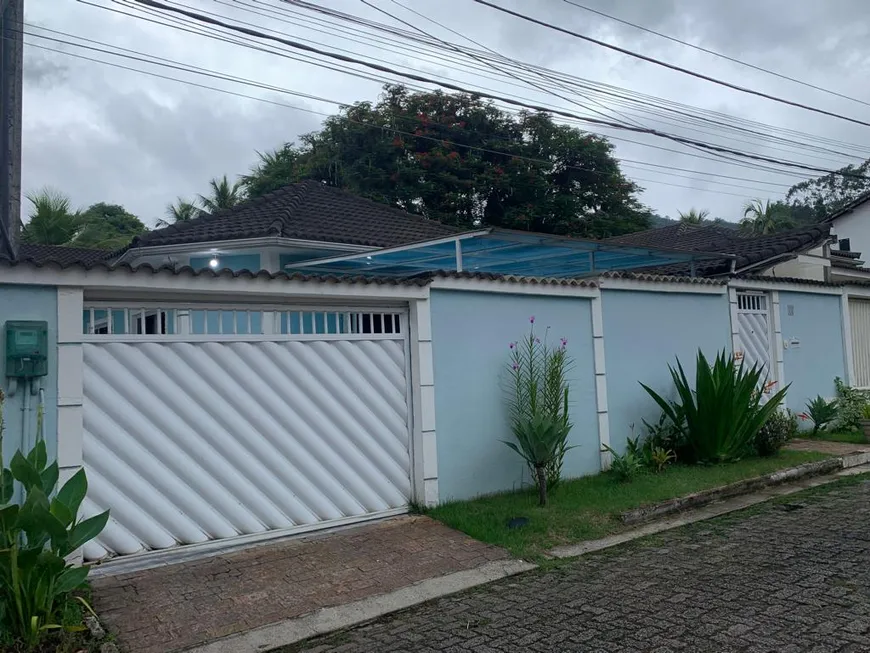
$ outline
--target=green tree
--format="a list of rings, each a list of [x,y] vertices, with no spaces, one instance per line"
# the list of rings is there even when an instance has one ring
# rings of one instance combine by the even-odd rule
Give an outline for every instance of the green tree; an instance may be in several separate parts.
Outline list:
[[[248,197],[258,197],[274,191],[294,181],[305,178],[305,154],[291,143],[286,143],[282,147],[264,153],[258,152],[259,161],[251,170],[250,174],[241,176],[241,181]]]
[[[638,187],[623,176],[608,140],[553,121],[548,114],[528,113],[510,114],[475,96],[437,92],[412,92],[401,86],[387,86],[378,103],[357,103],[328,118],[320,131],[301,136],[299,146],[289,145],[261,157],[259,162],[243,180],[250,198],[299,179],[312,178],[431,219],[466,228],[493,226],[590,237],[607,237],[649,228],[651,214],[637,200]]]
[[[744,216],[740,222],[741,229],[756,235],[767,235],[793,226],[793,222],[787,206],[780,202],[772,204],[769,200],[763,202],[759,199],[754,199],[744,206]]]
[[[791,187],[787,193],[786,200],[792,207],[795,220],[803,223],[814,222],[822,219],[841,208],[864,193],[870,192],[870,159],[857,166],[846,166],[833,173],[801,182]]]
[[[174,203],[169,203],[166,208],[165,213],[166,217],[157,220],[156,227],[165,227],[178,222],[185,222],[198,217],[201,213],[200,209],[192,202],[179,197]]]
[[[679,222],[687,224],[700,224],[706,221],[709,215],[709,211],[705,209],[698,211],[693,207],[687,212],[679,211]]]
[[[138,217],[125,210],[123,206],[100,202],[92,205],[81,214],[82,227],[69,244],[79,247],[103,249],[116,249],[126,246],[137,235],[144,233],[147,229]]]
[[[203,208],[206,212],[211,213],[231,208],[238,204],[244,200],[244,189],[240,180],[233,183],[229,182],[226,175],[220,178],[214,178],[209,182],[210,190],[209,195],[199,195],[198,198]]]
[[[76,236],[82,226],[81,212],[72,210],[71,200],[62,193],[48,186],[34,193],[25,196],[32,205],[28,221],[23,227],[21,236],[22,242],[33,244],[50,245],[66,245]]]

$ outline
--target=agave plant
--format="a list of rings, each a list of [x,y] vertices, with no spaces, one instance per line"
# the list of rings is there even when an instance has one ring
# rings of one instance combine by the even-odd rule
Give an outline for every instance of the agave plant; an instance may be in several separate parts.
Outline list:
[[[828,401],[818,395],[816,398],[806,404],[807,411],[805,417],[811,420],[813,424],[812,435],[816,435],[820,430],[824,430],[827,426],[835,420],[838,410],[838,405],[836,400]]]
[[[755,438],[761,428],[781,404],[787,392],[788,385],[765,401],[760,390],[763,384],[763,369],[757,365],[749,368],[736,361],[724,351],[720,352],[711,366],[703,353],[699,351],[696,362],[695,384],[690,383],[679,359],[676,368],[669,366],[678,399],[672,402],[667,400],[647,386],[642,384],[644,388],[674,423],[682,425],[687,453],[696,462],[713,463],[735,460],[752,451]]]
[[[519,454],[534,472],[535,479],[539,494],[539,505],[544,507],[547,503],[547,489],[548,485],[547,468],[558,455],[571,447],[565,447],[565,441],[572,426],[563,419],[546,414],[540,413],[528,418],[515,421],[512,429],[516,442],[504,441],[506,445]]]

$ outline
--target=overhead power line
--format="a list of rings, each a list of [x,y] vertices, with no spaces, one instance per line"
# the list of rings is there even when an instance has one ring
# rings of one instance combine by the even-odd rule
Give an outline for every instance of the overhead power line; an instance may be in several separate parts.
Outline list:
[[[800,85],[870,107],[870,103],[799,79],[746,62],[724,54],[668,35],[646,27],[578,3],[571,0],[562,0],[566,3],[584,10],[643,31],[668,40],[723,59]]]
[[[486,0],[472,0],[475,2],[527,21],[574,37],[644,61],[728,88],[784,104],[847,121],[852,123],[870,127],[870,122],[861,120],[766,93],[745,87],[713,77],[633,51],[588,36],[495,4]]]
[[[220,80],[243,84],[281,93],[286,93],[309,99],[346,106],[337,101],[220,73],[203,68],[183,65],[168,59],[138,52],[117,46],[112,46],[123,52],[115,52],[24,31],[26,35],[149,64],[192,73]],[[333,115],[328,113],[216,87],[108,61],[36,44],[29,42],[28,46],[149,76],[265,103],[323,116]],[[440,137],[428,136],[387,126],[368,123],[348,118],[349,122],[371,129],[452,146],[462,149],[503,156],[507,158],[544,164],[553,164],[548,160],[450,141]],[[699,191],[729,195],[746,199],[746,195],[713,189],[700,188],[653,179],[635,177],[639,181]],[[568,164],[567,168],[579,170],[595,175],[609,175],[613,173]],[[769,190],[745,186],[736,186],[743,189],[768,194]],[[38,27],[51,32],[65,34],[56,30]],[[68,35],[89,42],[94,40]],[[707,183],[720,183],[722,182],[698,180]],[[136,55],[126,54],[134,51]],[[146,58],[152,56],[153,61]]]
[[[510,59],[497,55],[497,61],[507,63],[509,68],[527,70],[546,79],[562,78],[559,88],[567,88],[566,83],[583,88],[591,93],[616,98],[607,101],[625,106],[639,105],[641,111],[661,116],[669,111],[679,116],[674,119],[681,124],[707,124],[753,135],[753,140],[748,141],[730,136],[725,137],[739,142],[757,145],[764,142],[777,142],[814,152],[826,152],[851,159],[856,156],[822,146],[812,145],[813,141],[833,144],[843,149],[860,149],[860,146],[797,132],[693,107],[584,79]],[[414,58],[430,57],[457,64],[457,52],[469,52],[468,48],[402,30],[382,23],[331,10],[299,0],[282,0],[286,4],[327,16],[332,21],[302,15],[290,8],[273,6],[261,0],[250,0],[262,6],[265,13],[240,0],[231,3],[220,0],[213,0],[218,4],[239,8],[259,16],[272,17],[280,22],[294,25],[321,33],[337,35],[345,41],[360,43],[375,40],[378,52],[395,52],[404,56],[410,54],[405,45],[398,51],[384,43],[392,44],[399,43],[394,37],[412,41]],[[270,53],[334,71],[338,69],[306,54],[294,53],[287,47],[267,46],[280,50],[276,52],[250,40],[237,40],[242,37],[230,37],[214,26],[201,24],[183,16],[166,15],[157,9],[136,4],[133,0],[110,0],[140,13],[129,13],[84,0],[78,0],[86,4],[150,22],[171,21],[171,27],[211,38]],[[347,69],[346,74],[374,81],[378,78],[355,69]],[[349,32],[336,24],[335,20],[353,22],[357,28]],[[460,59],[460,64],[466,69],[482,70],[479,65]],[[757,169],[767,169],[760,164],[744,160],[740,165]],[[793,133],[799,138],[795,140],[774,135],[774,132]],[[491,57],[487,53],[470,51],[477,60]],[[405,81],[405,86],[428,92],[428,88]],[[386,32],[389,36],[384,37],[366,33],[366,29]],[[722,161],[733,160],[724,154],[710,153]],[[748,129],[739,124],[757,125],[762,131]],[[707,158],[698,154],[681,151],[683,155],[699,158]],[[320,45],[323,39],[313,40],[297,37],[301,40]],[[495,103],[501,109],[513,113],[516,109]],[[370,60],[391,64],[393,62],[368,56]],[[141,13],[151,14],[161,20],[143,17]],[[488,79],[499,79],[484,73],[476,73]],[[691,130],[708,134],[713,132],[687,127]],[[352,55],[361,54],[353,51],[335,48]],[[680,144],[688,149],[699,150],[696,146]],[[395,83],[387,78],[381,78],[381,83]],[[529,98],[513,95],[516,99],[534,101]],[[627,141],[608,133],[608,138]],[[658,118],[650,118],[655,122],[669,123]],[[205,11],[219,19],[225,16]],[[511,81],[505,81],[510,86],[521,86]],[[792,151],[771,146],[771,150]],[[583,94],[583,98],[595,101],[593,97]],[[282,35],[287,34],[270,29],[268,31]],[[257,24],[242,22],[257,29]],[[704,117],[705,115],[722,117],[722,119]],[[685,107],[684,111],[668,107]],[[647,143],[642,143],[646,147],[657,147]],[[182,8],[195,9],[179,3]],[[732,121],[738,124],[730,124],[721,120]],[[562,118],[568,123],[574,119]],[[836,161],[838,169],[843,163]],[[452,52],[445,51],[446,45]],[[862,154],[861,161],[868,155]]]
[[[84,4],[134,18],[216,40],[318,66],[380,83],[389,83],[390,79],[363,74],[359,71],[336,68],[318,60],[311,60],[304,55],[289,54],[290,50],[243,40],[239,37],[230,36],[212,26],[199,24],[195,21],[188,21],[183,17],[165,15],[150,7],[136,7],[136,11],[147,12],[156,18],[151,18],[135,13],[129,13],[84,0],[78,0]],[[725,165],[763,171],[783,176],[794,177],[797,173],[791,170],[781,170],[758,162],[736,158],[720,154],[709,156],[665,147],[658,145],[607,134],[605,138],[689,157],[716,162]],[[499,109],[511,113],[516,113],[519,109],[494,102]],[[581,124],[581,120],[562,118],[569,123]],[[409,87],[426,91],[425,87],[408,83]],[[341,105],[351,104],[334,102]],[[702,173],[709,176],[713,173]]]
[[[610,121],[581,116],[561,109],[556,109],[528,103],[499,95],[466,88],[449,82],[440,81],[429,76],[399,71],[393,68],[351,57],[288,39],[213,18],[197,12],[191,11],[152,0],[133,0],[135,3],[186,16],[200,22],[214,25],[260,39],[274,41],[301,50],[348,63],[362,66],[390,74],[468,94],[499,101],[537,111],[572,118],[599,125],[662,137],[679,143],[693,145],[714,152],[725,153],[813,172],[838,175],[853,178],[870,179],[861,175],[762,156],[675,135],[653,129],[632,126]]]

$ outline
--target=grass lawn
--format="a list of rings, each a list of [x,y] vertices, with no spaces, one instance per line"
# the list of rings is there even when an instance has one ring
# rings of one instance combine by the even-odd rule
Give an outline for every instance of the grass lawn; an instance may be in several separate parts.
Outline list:
[[[537,506],[536,491],[532,489],[487,496],[467,501],[447,503],[428,511],[428,515],[479,540],[505,548],[518,557],[533,559],[554,546],[602,537],[626,529],[618,519],[618,512],[695,492],[828,457],[821,453],[783,450],[775,457],[749,459],[726,465],[708,466],[671,466],[660,474],[645,474],[628,483],[618,483],[608,474],[599,474],[564,482],[551,493],[549,506],[542,509]],[[507,522],[516,517],[527,517],[530,523],[515,529],[508,529]]]
[[[836,442],[840,442],[862,444],[868,444],[862,432],[835,432],[819,431],[815,436],[806,435],[807,439],[812,439]],[[804,437],[802,433],[800,437]]]

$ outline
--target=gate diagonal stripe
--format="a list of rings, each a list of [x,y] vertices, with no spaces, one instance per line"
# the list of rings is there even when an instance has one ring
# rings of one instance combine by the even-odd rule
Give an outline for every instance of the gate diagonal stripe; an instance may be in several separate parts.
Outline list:
[[[192,458],[199,460],[208,471],[205,493],[225,506],[222,513],[240,533],[260,532],[267,523],[287,524],[287,517],[271,504],[265,494],[258,491],[256,485],[242,475],[225,473],[230,461],[235,460],[238,466],[244,466],[249,460],[230,434],[224,433],[208,412],[193,410],[195,404],[184,390],[171,380],[171,375],[163,374],[148,357],[141,355],[146,343],[134,347],[124,344],[105,345],[93,355],[99,375],[95,378],[104,378],[107,382],[102,391],[107,394],[119,389],[130,408],[117,419],[122,422],[130,411],[139,412],[133,425],[128,423],[123,432],[135,437],[140,429],[149,425],[186,450]],[[163,465],[172,465],[168,450],[160,448],[153,455],[153,460]],[[182,470],[173,484],[175,497],[182,491],[182,485],[189,474]],[[254,507],[253,511],[240,505],[242,497],[248,499],[245,503]],[[114,355],[114,359],[105,357],[102,353]],[[148,439],[138,434],[140,442]],[[87,369],[89,353],[85,351]],[[84,413],[87,419],[87,402]],[[254,481],[263,481],[257,476]],[[216,479],[223,479],[222,485]]]
[[[103,533],[83,549],[87,561],[277,530],[290,533],[297,527],[328,526],[333,520],[367,516],[407,506],[411,490],[405,345],[402,340],[370,340],[207,342],[135,342],[122,340],[84,344],[84,464],[91,484],[81,512],[85,517],[110,509],[110,521]]]

